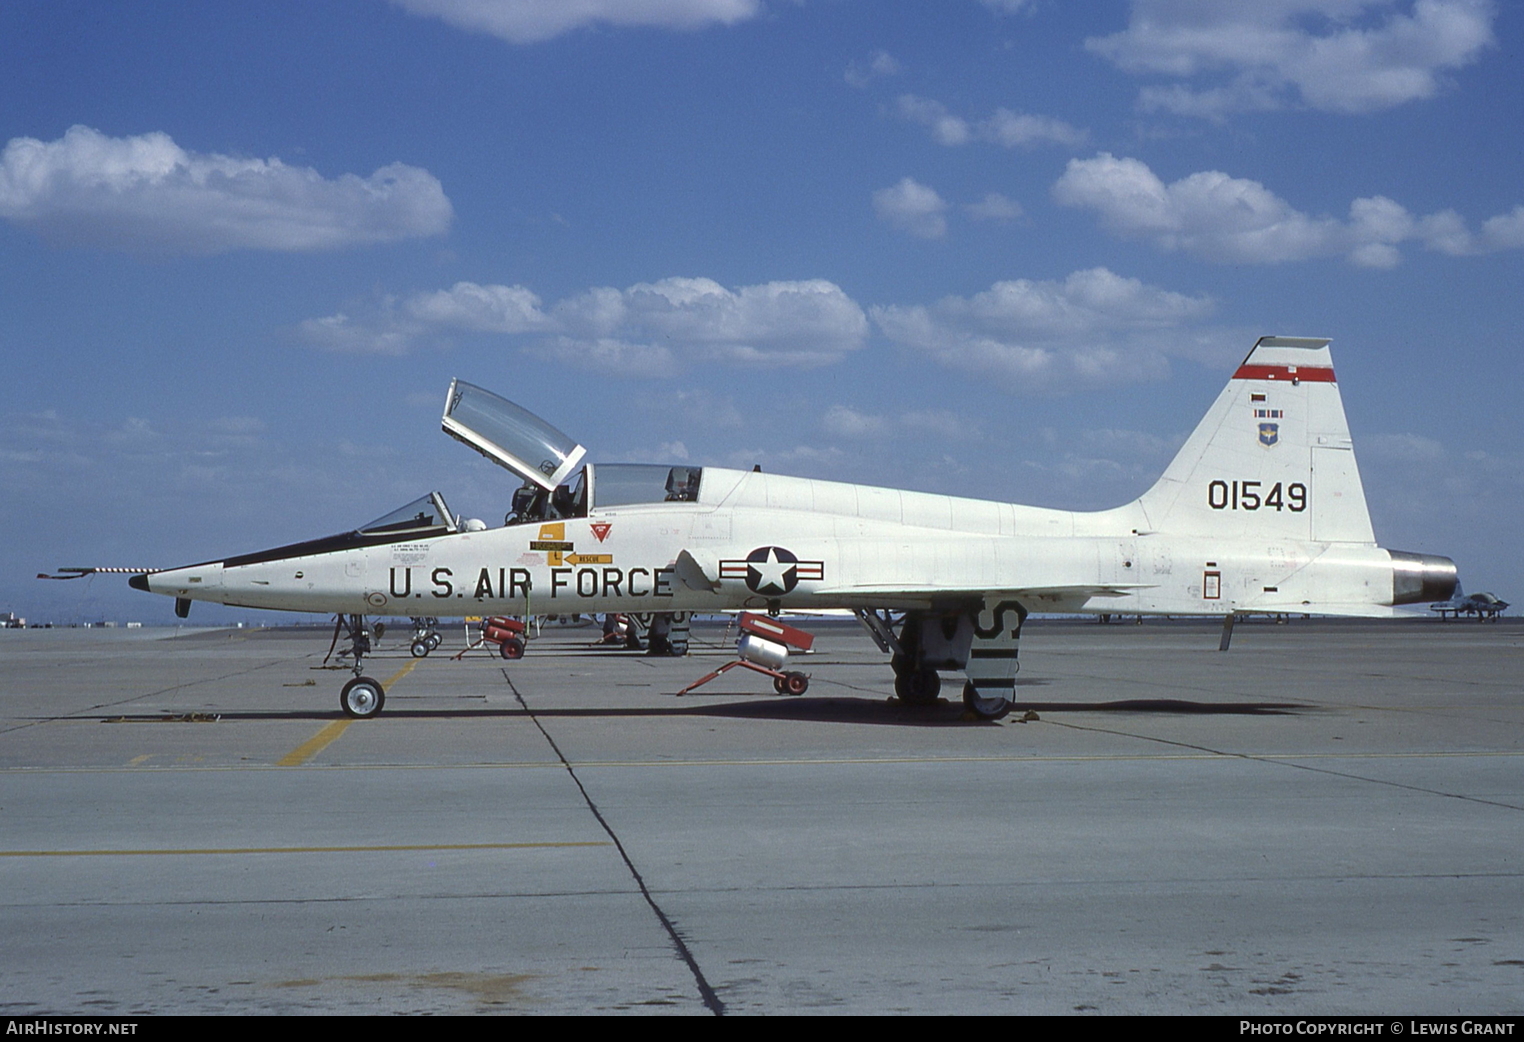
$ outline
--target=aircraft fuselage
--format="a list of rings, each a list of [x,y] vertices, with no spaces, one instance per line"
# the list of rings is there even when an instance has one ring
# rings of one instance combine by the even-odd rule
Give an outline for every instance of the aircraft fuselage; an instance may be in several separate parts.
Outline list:
[[[1133,502],[1097,513],[1066,511],[713,467],[582,463],[585,448],[522,407],[460,380],[451,383],[441,423],[446,432],[521,477],[509,521],[500,529],[453,517],[437,491],[350,533],[190,567],[134,575],[135,588],[176,596],[181,615],[191,601],[348,615],[357,664],[364,647],[358,615],[511,616],[605,612],[661,615],[738,610],[855,609],[874,640],[890,655],[899,697],[913,705],[935,700],[942,670],[965,672],[964,703],[978,717],[997,718],[1010,710],[1022,622],[1031,612],[1232,616],[1254,612],[1380,617],[1398,614],[1399,606],[1451,598],[1457,571],[1449,558],[1382,549],[1375,538],[1326,339],[1266,336],[1259,340],[1156,483]],[[358,717],[378,713],[385,695],[379,682],[358,675],[340,695],[345,711]]]
[[[153,573],[145,578],[152,592],[246,607],[310,612],[409,615],[537,614],[865,607],[911,610],[964,608],[982,590],[1031,590],[1029,611],[1222,615],[1235,612],[1294,612],[1357,604],[1376,610],[1397,603],[1391,554],[1377,547],[1271,538],[1207,538],[1144,534],[1144,519],[1128,509],[1079,513],[706,467],[706,489],[725,489],[718,502],[631,505],[578,517],[270,559],[264,554]],[[729,505],[761,495],[817,504],[808,511]],[[918,524],[871,516],[872,511],[912,515]],[[1305,493],[1304,509],[1316,505],[1316,488]]]

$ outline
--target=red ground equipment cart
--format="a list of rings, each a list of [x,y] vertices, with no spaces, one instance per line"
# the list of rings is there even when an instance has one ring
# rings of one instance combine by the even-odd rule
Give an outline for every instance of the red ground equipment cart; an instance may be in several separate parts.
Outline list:
[[[766,616],[743,612],[739,619],[741,635],[738,645],[739,659],[726,664],[676,693],[682,696],[734,668],[743,667],[772,677],[775,691],[781,694],[801,695],[808,689],[809,679],[803,672],[782,670],[791,649],[807,652],[813,645],[813,635]]]

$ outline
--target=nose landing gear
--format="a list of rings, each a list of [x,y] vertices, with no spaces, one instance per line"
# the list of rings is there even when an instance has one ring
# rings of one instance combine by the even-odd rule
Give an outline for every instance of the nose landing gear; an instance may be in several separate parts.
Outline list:
[[[384,705],[385,696],[383,687],[379,682],[369,677],[358,676],[346,684],[341,691],[340,704],[346,715],[356,719],[367,719],[381,712]]]
[[[336,619],[334,635],[325,663],[331,659],[342,635],[348,642],[348,647],[338,653],[338,658],[352,657],[354,678],[344,685],[340,697],[340,705],[345,714],[353,719],[368,719],[379,713],[384,706],[385,696],[384,686],[378,681],[363,675],[362,659],[371,649],[371,636],[362,615],[338,615]]]

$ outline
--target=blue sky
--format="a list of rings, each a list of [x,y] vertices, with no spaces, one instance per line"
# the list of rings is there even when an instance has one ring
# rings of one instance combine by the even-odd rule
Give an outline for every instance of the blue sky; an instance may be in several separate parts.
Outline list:
[[[1453,555],[1469,588],[1524,594],[1515,534],[1524,509],[1524,456],[1516,433],[1524,279],[1524,99],[1518,10],[1483,0],[1145,0],[1077,5],[1048,0],[924,3],[835,0],[347,0],[239,5],[21,2],[0,14],[0,355],[0,519],[0,607],[38,618],[171,620],[169,601],[131,592],[119,578],[43,584],[34,573],[67,565],[171,566],[351,528],[435,487],[464,514],[500,520],[514,483],[437,430],[444,389],[456,375],[526,404],[609,460],[689,460],[1079,509],[1117,505],[1147,488],[1259,334],[1330,335],[1377,534],[1386,547]],[[202,607],[196,619],[251,617]]]

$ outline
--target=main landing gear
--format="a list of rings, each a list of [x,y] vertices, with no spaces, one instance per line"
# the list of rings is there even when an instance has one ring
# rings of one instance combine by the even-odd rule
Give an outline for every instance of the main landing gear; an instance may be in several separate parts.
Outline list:
[[[416,658],[423,658],[439,647],[442,642],[442,637],[437,631],[439,620],[435,617],[412,617],[413,630],[410,646],[411,655]]]
[[[1013,703],[1019,636],[1027,611],[1015,600],[1002,600],[997,603],[988,602],[959,611],[907,613],[896,635],[895,622],[887,612],[858,611],[858,618],[882,649],[892,653],[891,666],[895,674],[894,692],[904,705],[922,707],[937,703],[941,688],[940,670],[965,672],[962,699],[968,715],[983,720],[999,720],[1010,713]]]
[[[648,656],[659,657],[664,656],[683,657],[688,654],[690,639],[690,612],[658,612],[654,613],[632,613],[622,616],[625,620],[625,645],[628,650],[644,651]]]
[[[982,695],[974,682],[965,682],[963,690],[963,700],[966,711],[984,720],[998,720],[1008,715],[1013,707],[1012,699],[1001,695]]]
[[[915,706],[927,706],[937,703],[941,687],[941,677],[935,669],[917,668],[902,657],[897,655],[891,664],[895,670],[895,678],[894,687],[896,695],[905,704]]]
[[[354,678],[344,685],[340,696],[340,706],[347,716],[357,719],[368,719],[381,712],[385,701],[385,692],[381,682],[363,675],[362,659],[371,649],[370,635],[362,615],[338,615],[336,619],[334,635],[325,663],[332,657],[341,637],[348,641],[349,646],[337,654],[339,658],[352,657]]]

